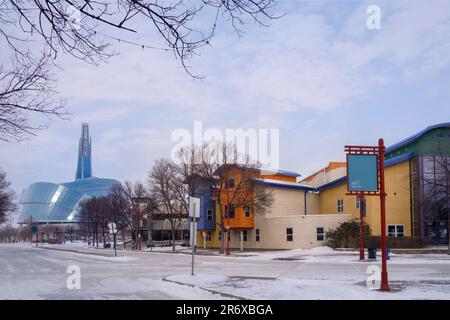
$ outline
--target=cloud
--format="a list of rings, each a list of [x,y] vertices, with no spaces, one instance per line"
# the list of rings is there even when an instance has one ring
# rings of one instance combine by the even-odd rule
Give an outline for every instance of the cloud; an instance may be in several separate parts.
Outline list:
[[[71,122],[52,123],[51,127],[27,144],[1,144],[0,162],[22,185],[47,176],[49,180],[67,179],[74,172],[80,122],[89,122],[94,139],[94,174],[101,176],[109,176],[121,179],[143,179],[154,158],[168,156],[174,144],[170,141],[171,131],[179,127],[191,130],[194,120],[203,120],[205,128],[282,128],[281,136],[284,152],[280,157],[283,164],[286,158],[296,168],[314,169],[323,154],[314,153],[309,160],[299,158],[298,150],[311,150],[317,146],[338,144],[343,134],[334,132],[326,135],[317,133],[329,128],[329,124],[322,121],[322,116],[332,111],[336,116],[332,121],[343,122],[346,109],[367,100],[379,98],[372,93],[403,82],[413,82],[448,69],[450,59],[450,3],[446,1],[379,1],[382,11],[382,29],[377,31],[366,30],[366,2],[286,2],[290,9],[285,17],[275,21],[271,27],[247,26],[245,34],[241,38],[223,27],[210,47],[206,47],[191,63],[193,72],[207,75],[206,80],[194,80],[188,76],[171,54],[123,44],[114,47],[122,53],[98,67],[65,56],[60,61],[62,68],[58,73],[60,93],[68,100],[69,111],[73,114]],[[140,39],[146,43],[153,43],[152,37]]]

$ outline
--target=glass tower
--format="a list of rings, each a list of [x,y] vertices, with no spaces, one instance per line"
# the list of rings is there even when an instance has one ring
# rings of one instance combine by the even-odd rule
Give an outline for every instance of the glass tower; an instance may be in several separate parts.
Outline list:
[[[91,153],[91,139],[89,136],[89,127],[87,123],[82,123],[81,137],[79,141],[78,159],[76,175],[75,179],[78,180],[84,179],[93,177],[92,176]]]

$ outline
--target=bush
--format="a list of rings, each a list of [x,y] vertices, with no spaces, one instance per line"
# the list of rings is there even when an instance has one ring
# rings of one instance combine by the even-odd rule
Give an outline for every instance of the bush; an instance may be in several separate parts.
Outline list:
[[[422,248],[432,243],[432,239],[424,237],[399,237],[391,238],[387,237],[387,247],[393,249],[418,248]],[[370,236],[364,239],[364,243],[366,248],[374,248],[381,249],[381,236]]]
[[[356,220],[352,220],[350,221],[341,223],[337,228],[328,230],[326,234],[327,245],[332,248],[358,248],[359,244],[360,222]],[[371,234],[370,226],[364,223],[364,236],[367,237]]]

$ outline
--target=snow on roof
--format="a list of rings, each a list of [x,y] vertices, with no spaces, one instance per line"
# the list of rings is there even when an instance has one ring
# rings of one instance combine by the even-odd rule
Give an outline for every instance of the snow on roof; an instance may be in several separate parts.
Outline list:
[[[306,185],[302,185],[298,183],[294,182],[289,182],[272,179],[268,179],[254,178],[254,181],[255,179],[257,183],[259,183],[276,187],[293,188],[295,189],[308,190],[314,191],[315,189],[314,187]]]

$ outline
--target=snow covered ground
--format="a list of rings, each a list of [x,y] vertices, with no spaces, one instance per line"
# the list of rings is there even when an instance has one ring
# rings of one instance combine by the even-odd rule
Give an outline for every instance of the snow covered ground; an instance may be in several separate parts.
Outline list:
[[[196,256],[196,276],[190,276],[191,258],[188,248],[177,247],[178,254],[169,253],[172,248],[160,248],[152,252],[119,251],[116,258],[112,249],[95,249],[79,244],[47,245],[43,248],[36,248],[27,244],[0,245],[0,299],[7,299],[189,299],[221,299],[225,297],[212,293],[217,291],[248,299],[450,299],[450,256],[443,254],[392,254],[388,269],[392,292],[385,293],[367,289],[368,268],[379,266],[381,261],[358,262],[358,252],[338,252],[325,247],[308,250],[301,250],[233,253],[231,257],[218,256],[215,251],[198,251],[203,254]],[[69,265],[78,265],[81,271],[81,290],[68,290],[65,283],[70,275],[66,272]],[[181,285],[176,283],[190,284],[195,287]],[[168,280],[178,283],[163,281]]]

